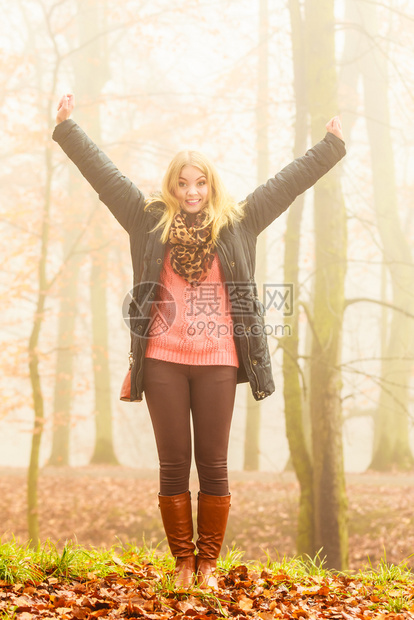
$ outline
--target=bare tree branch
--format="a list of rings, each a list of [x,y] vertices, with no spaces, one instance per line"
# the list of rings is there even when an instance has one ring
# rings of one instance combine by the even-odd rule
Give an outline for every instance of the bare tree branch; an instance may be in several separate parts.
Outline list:
[[[412,314],[397,306],[393,304],[379,300],[374,299],[370,298],[360,297],[358,298],[351,298],[345,301],[344,305],[344,309],[353,304],[363,302],[369,303],[373,303],[378,305],[392,309],[401,313],[411,318],[414,318],[414,314]]]

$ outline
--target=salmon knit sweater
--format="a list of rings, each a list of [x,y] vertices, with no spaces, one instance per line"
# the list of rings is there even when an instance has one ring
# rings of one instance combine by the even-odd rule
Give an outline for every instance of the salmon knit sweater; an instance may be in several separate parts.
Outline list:
[[[145,357],[184,364],[195,365],[224,365],[239,366],[238,358],[233,336],[233,327],[227,290],[224,285],[224,280],[220,263],[216,252],[210,271],[206,279],[199,286],[193,287],[172,269],[170,259],[170,246],[167,245],[161,274],[158,301],[152,304],[150,336],[146,350]],[[172,295],[175,303],[170,303]]]

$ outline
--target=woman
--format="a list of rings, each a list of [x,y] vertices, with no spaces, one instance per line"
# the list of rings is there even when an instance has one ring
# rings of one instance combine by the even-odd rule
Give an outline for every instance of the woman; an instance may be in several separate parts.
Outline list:
[[[224,537],[230,504],[227,470],[228,441],[237,382],[249,382],[255,399],[262,400],[274,391],[269,352],[264,328],[263,311],[254,280],[256,239],[258,235],[293,202],[296,197],[310,187],[345,155],[340,121],[336,116],[326,125],[327,133],[323,140],[249,195],[243,203],[237,204],[229,197],[211,163],[201,153],[184,151],[174,157],[165,175],[160,194],[147,200],[133,183],[123,175],[70,117],[74,107],[74,95],[64,95],[60,100],[53,139],[58,142],[129,234],[134,274],[134,288],[129,309],[131,333],[131,401],[140,401],[144,392],[153,425],[160,462],[159,506],[170,549],[176,560],[176,585],[189,586],[196,574],[200,587],[218,587],[214,572]],[[191,417],[194,430],[194,450],[200,485],[197,520],[198,539],[194,545],[189,479],[191,460]]]

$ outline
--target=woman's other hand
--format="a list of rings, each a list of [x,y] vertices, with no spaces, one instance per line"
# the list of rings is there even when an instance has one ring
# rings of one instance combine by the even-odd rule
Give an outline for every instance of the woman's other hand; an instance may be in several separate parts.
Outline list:
[[[56,125],[62,122],[70,117],[75,105],[74,94],[66,94],[61,97],[58,106],[58,112],[56,118]]]
[[[326,130],[342,140],[344,140],[342,131],[342,127],[341,122],[338,116],[334,116],[326,125]]]

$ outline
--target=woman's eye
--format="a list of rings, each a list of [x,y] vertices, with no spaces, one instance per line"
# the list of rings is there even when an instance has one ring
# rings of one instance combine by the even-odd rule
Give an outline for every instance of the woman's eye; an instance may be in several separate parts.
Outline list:
[[[202,186],[206,184],[206,181],[200,181],[199,184],[200,185]]]
[[[180,187],[184,187],[185,185],[185,183],[183,182],[179,182],[178,186]]]

